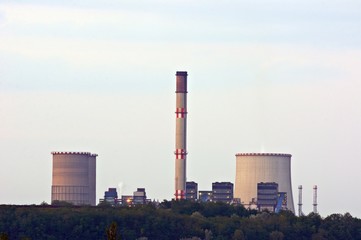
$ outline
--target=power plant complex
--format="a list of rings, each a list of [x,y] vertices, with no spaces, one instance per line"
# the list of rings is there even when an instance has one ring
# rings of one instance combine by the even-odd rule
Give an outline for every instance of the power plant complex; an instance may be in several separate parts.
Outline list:
[[[295,212],[293,199],[291,179],[291,154],[271,153],[240,153],[236,154],[236,170],[235,183],[227,182],[214,182],[212,185],[212,191],[198,191],[198,184],[194,182],[187,182],[186,172],[187,152],[187,79],[188,73],[185,71],[176,71],[176,101],[175,114],[176,118],[175,137],[175,176],[174,181],[175,185],[174,200],[189,199],[195,201],[222,201],[227,203],[242,204],[247,208],[272,211],[277,212],[281,210],[288,210]],[[52,152],[53,158],[53,171],[52,180],[51,201],[64,201],[69,202],[75,205],[96,205],[96,159],[97,155],[87,152]],[[118,201],[115,187],[105,193],[103,201],[109,201],[109,197],[112,203]],[[136,202],[143,202],[146,197],[144,188],[138,188],[143,190],[133,196]],[[315,187],[314,199],[314,212],[317,212],[317,187]],[[302,187],[300,187],[299,213],[302,214]],[[137,201],[138,197],[142,197],[142,201]],[[129,200],[123,199],[123,203]]]
[[[254,153],[240,153],[236,155],[236,173],[234,199],[247,207],[251,207],[255,204],[259,210],[265,208],[269,210],[278,211],[281,209],[287,209],[294,212],[291,178],[291,154]],[[186,186],[186,163],[187,155],[186,140],[187,118],[187,72],[179,71],[176,74],[176,112],[175,157],[175,200],[186,199],[188,195],[195,200],[194,189],[192,186],[192,191],[187,191]],[[212,191],[212,195],[218,191]],[[217,198],[211,198],[214,200]]]
[[[65,201],[77,205],[89,205],[96,206],[96,160],[97,154],[92,154],[89,152],[52,152],[53,158],[53,172],[52,177],[51,200],[52,202],[57,201]]]

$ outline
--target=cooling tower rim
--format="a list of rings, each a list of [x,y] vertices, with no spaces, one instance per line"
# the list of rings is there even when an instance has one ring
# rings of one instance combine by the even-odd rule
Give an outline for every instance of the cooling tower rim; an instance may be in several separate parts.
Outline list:
[[[288,157],[292,157],[292,155],[291,154],[279,153],[238,153],[234,156],[275,156]]]
[[[50,153],[53,155],[85,155],[93,157],[97,157],[99,155],[97,154],[93,154],[89,152],[66,152],[58,151],[60,152],[54,151]]]

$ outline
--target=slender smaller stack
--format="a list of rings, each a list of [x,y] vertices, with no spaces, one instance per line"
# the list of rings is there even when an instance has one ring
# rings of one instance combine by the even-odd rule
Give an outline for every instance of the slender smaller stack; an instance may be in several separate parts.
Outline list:
[[[313,213],[318,213],[317,208],[317,204],[318,206],[317,201],[317,185],[314,185],[313,190]]]
[[[303,203],[302,205],[302,185],[299,185],[298,190],[299,188],[299,192],[298,207],[298,216],[303,216],[302,207]]]

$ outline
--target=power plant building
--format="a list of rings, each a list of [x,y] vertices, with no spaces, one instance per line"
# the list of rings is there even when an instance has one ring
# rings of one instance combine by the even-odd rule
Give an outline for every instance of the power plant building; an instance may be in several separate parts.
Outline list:
[[[214,202],[218,202],[231,203],[233,200],[233,183],[229,182],[215,182],[213,183],[212,184],[212,197]]]
[[[146,194],[145,188],[137,188],[137,191],[133,192],[133,204],[146,204],[147,199]]]
[[[192,200],[196,201],[198,198],[198,184],[196,182],[192,181],[190,182],[186,182],[186,199],[188,200]]]
[[[145,188],[137,188],[137,190],[133,192],[133,195],[122,195],[121,198],[121,205],[124,206],[131,206],[147,204],[148,203],[152,201],[149,199],[147,199]]]
[[[238,153],[236,156],[236,169],[235,190],[234,197],[240,200],[245,207],[250,207],[256,198],[257,201],[257,184],[264,182],[272,182],[278,184],[278,191],[282,193],[286,203],[286,208],[294,213],[294,207],[291,180],[291,154],[263,153]]]
[[[89,205],[96,206],[96,160],[97,154],[92,154],[88,152],[52,152],[53,158],[52,188],[51,193],[51,201],[65,201],[77,205]]]
[[[267,210],[271,212],[274,212],[276,208],[278,197],[278,184],[274,182],[270,183],[263,183],[263,182],[257,184],[257,206],[259,211]]]
[[[105,191],[104,195],[104,199],[100,199],[99,202],[100,204],[104,203],[108,204],[112,206],[116,206],[119,205],[120,199],[119,201],[118,196],[116,188],[108,188],[108,191]]]

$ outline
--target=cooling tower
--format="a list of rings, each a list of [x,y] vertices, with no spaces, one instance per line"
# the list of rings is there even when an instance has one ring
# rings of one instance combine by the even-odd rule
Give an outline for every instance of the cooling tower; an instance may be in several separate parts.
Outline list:
[[[89,205],[96,206],[96,159],[97,155],[86,152],[52,152],[53,158],[52,192],[51,197],[52,202],[56,200],[69,202],[75,205]]]
[[[246,207],[250,206],[250,203],[257,198],[257,183],[266,182],[273,182],[278,183],[279,192],[285,192],[287,196],[287,209],[294,212],[294,207],[291,182],[291,156],[293,155],[287,154],[261,153],[238,153],[236,156],[236,168],[235,191],[234,197],[240,199],[242,204]]]

